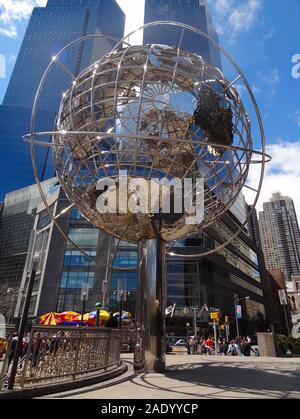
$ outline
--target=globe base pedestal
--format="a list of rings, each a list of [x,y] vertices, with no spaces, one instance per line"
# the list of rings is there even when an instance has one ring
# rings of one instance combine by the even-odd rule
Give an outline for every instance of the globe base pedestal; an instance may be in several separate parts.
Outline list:
[[[146,243],[145,256],[144,261],[139,270],[138,276],[137,297],[137,319],[136,323],[137,329],[137,335],[134,356],[134,370],[137,372],[153,372],[160,373],[165,371],[166,340],[165,331],[165,301],[164,248],[164,242],[161,240],[148,240]]]

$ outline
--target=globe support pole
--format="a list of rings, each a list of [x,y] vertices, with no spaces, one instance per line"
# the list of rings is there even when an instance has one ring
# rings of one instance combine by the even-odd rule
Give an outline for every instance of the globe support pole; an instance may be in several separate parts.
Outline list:
[[[144,261],[138,273],[137,300],[137,336],[134,357],[134,368],[136,372],[151,372],[160,373],[165,371],[166,346],[165,325],[165,278],[164,267],[165,249],[164,242],[158,238],[153,240],[147,240],[145,244],[145,256]]]

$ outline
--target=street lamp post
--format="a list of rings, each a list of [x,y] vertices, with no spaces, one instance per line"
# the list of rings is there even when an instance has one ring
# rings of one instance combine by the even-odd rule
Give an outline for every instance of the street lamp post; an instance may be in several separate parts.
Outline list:
[[[248,300],[251,298],[248,296],[243,298],[237,299],[234,300],[235,310],[235,316],[236,324],[237,336],[239,342],[240,338],[239,326],[237,312],[237,303],[242,301],[244,300]]]
[[[193,327],[194,335],[196,338],[197,334],[197,312],[199,309],[199,307],[198,306],[194,306],[190,308],[193,313]]]
[[[8,288],[7,293],[7,294],[11,294],[11,299],[9,312],[8,323],[11,324],[13,319],[13,306],[16,294],[19,291],[17,290],[12,288]]]
[[[197,306],[193,306],[191,307],[184,307],[183,309],[183,313],[186,317],[187,316],[192,313],[193,321],[193,330],[195,337],[197,334],[197,312],[199,309],[199,307]]]
[[[86,302],[88,301],[89,295],[89,284],[88,282],[84,282],[82,285],[81,296],[82,308],[81,325],[84,326],[84,317],[86,306]]]
[[[119,329],[123,328],[122,327],[122,322],[123,306],[125,301],[127,301],[127,296],[131,295],[130,294],[126,289],[118,288],[118,290],[116,290],[115,289],[114,294],[117,295],[117,299],[119,303]]]
[[[32,259],[32,268],[30,277],[25,298],[24,306],[20,323],[18,334],[18,340],[16,349],[14,355],[8,386],[8,390],[13,390],[14,385],[18,366],[19,359],[21,354],[23,344],[23,340],[26,328],[27,321],[32,293],[37,269],[38,269],[40,258],[40,254],[37,252],[35,252]]]
[[[119,314],[119,328],[121,331],[122,325],[122,320],[123,304],[123,289],[121,292],[120,299]]]
[[[189,337],[189,333],[190,323],[188,322],[186,322],[187,332],[187,339]]]
[[[122,327],[122,317],[124,301],[125,303],[127,300],[127,296],[131,295],[129,294],[131,293],[127,291],[127,279],[119,279],[118,282],[118,289],[114,291],[114,295],[115,293],[117,296],[117,300],[119,303],[119,329],[123,328]]]

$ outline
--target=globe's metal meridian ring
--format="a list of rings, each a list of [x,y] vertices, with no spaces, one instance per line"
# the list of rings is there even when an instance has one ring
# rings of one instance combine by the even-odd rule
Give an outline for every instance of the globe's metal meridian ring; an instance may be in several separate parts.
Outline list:
[[[259,186],[257,190],[253,189],[257,194],[254,206],[257,202],[263,178],[265,163],[271,158],[265,154],[265,143],[262,124],[257,105],[254,96],[248,83],[238,67],[227,53],[213,40],[205,34],[192,27],[174,22],[154,22],[154,23],[146,25],[128,35],[114,47],[113,51],[117,49],[119,45],[124,43],[127,38],[138,31],[138,30],[152,26],[161,25],[171,25],[183,28],[183,29],[192,31],[203,37],[207,38],[212,44],[222,52],[235,68],[239,74],[238,78],[243,80],[254,105],[258,119],[261,133],[262,143],[262,152],[251,149],[246,149],[242,147],[235,147],[235,149],[245,152],[250,152],[262,156],[262,160],[255,160],[250,162],[249,164],[262,164],[262,168]],[[35,141],[35,136],[39,136],[48,134],[57,134],[57,132],[39,133],[34,132],[33,128],[34,126],[34,120],[31,126],[31,132],[29,142],[31,143],[32,157],[35,162],[34,148],[34,145],[41,145],[42,142]],[[210,252],[200,254],[201,257],[215,252],[229,244],[235,237],[239,235],[244,228],[254,208],[253,208],[246,221],[240,228],[238,232],[226,243]],[[69,45],[56,56],[59,57],[67,50]],[[71,46],[78,42],[82,42],[84,38],[73,42]],[[37,93],[36,98],[39,96],[39,91],[43,84],[42,81]],[[101,133],[89,132],[89,134],[96,134],[101,136]],[[235,80],[226,87],[228,88],[234,84]],[[57,224],[54,216],[51,213],[53,221]],[[76,130],[67,134],[76,134]],[[178,255],[178,257],[185,257],[188,255]],[[200,255],[194,255],[189,257],[197,257]],[[47,70],[45,74],[44,80],[47,76]],[[111,132],[110,136],[114,136],[115,134]],[[63,235],[70,241],[70,240],[64,233]],[[97,36],[92,36],[86,38],[99,37]],[[83,131],[79,131],[79,134],[83,134]],[[35,100],[34,109],[36,108],[36,102]],[[76,247],[78,248],[75,243],[71,243]],[[43,193],[40,187],[41,196]],[[171,256],[176,256],[173,252]],[[101,61],[105,59],[104,55]],[[153,136],[151,139],[156,140]],[[48,145],[52,147],[54,144]],[[223,148],[219,144],[218,147]],[[35,169],[37,167],[34,162]],[[79,248],[80,251],[84,253],[81,249]],[[200,145],[201,142],[197,141]],[[45,200],[44,203],[47,207]],[[92,102],[91,106],[93,106]],[[39,181],[37,181],[38,185]]]

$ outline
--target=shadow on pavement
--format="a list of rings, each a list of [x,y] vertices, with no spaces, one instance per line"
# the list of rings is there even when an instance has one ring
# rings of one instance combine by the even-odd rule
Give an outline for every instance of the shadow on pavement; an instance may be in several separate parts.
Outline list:
[[[242,393],[249,395],[255,395],[264,396],[264,392],[267,397],[286,397],[297,388],[300,389],[300,369],[293,371],[284,369],[284,367],[277,369],[264,365],[260,365],[258,369],[256,365],[251,366],[246,364],[224,364],[210,362],[205,364],[194,363],[179,365],[169,366],[165,376],[170,380],[174,380],[174,387],[165,388],[155,384],[152,381],[153,375],[149,377],[145,374],[142,375],[142,380],[147,387],[151,387],[159,390],[174,393],[174,397],[180,397],[180,394],[195,396],[198,394],[184,391],[184,387],[192,385],[197,385],[203,387],[203,392],[199,392],[199,396],[206,398],[215,398],[225,392],[237,393],[240,398]],[[182,381],[182,386],[178,385],[178,381]],[[132,377],[133,382],[136,379]]]
[[[128,386],[131,382],[130,390],[134,393],[144,393],[147,399],[147,390],[151,389],[157,391],[157,398],[162,391],[162,399],[167,392],[171,398],[178,399],[188,396],[207,399],[226,398],[260,397],[283,398],[300,398],[300,368],[295,365],[287,368],[283,365],[275,365],[271,363],[258,364],[242,363],[236,362],[231,364],[220,362],[186,363],[169,366],[165,374],[137,374],[133,372],[132,358],[122,357],[129,365],[129,371],[119,378],[112,381],[66,393],[58,394],[51,397],[62,398],[73,396],[78,396],[92,392],[99,391],[99,396],[101,400],[101,390],[111,386],[113,399],[114,391],[118,391],[118,386]]]

